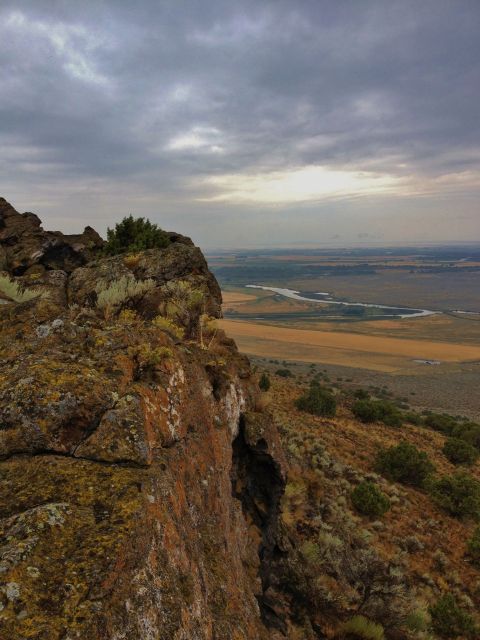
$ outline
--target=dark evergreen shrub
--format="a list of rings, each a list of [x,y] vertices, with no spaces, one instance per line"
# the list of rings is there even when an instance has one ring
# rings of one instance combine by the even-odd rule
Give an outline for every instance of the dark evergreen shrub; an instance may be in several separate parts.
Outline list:
[[[352,409],[354,416],[363,422],[368,423],[379,421],[381,420],[381,413],[379,408],[378,403],[370,399],[359,399],[353,404]]]
[[[382,416],[381,421],[385,424],[392,427],[398,427],[402,426],[403,422],[403,418],[401,412],[397,408],[390,404],[384,403],[382,410]]]
[[[374,483],[365,481],[359,484],[353,491],[351,495],[352,504],[359,513],[371,517],[377,517],[381,516],[390,509],[390,501],[386,495],[378,489],[378,488]]]
[[[382,422],[387,425],[396,427],[402,425],[402,415],[397,408],[390,402],[383,400],[359,399],[353,404],[352,409],[353,414],[360,420],[365,423],[378,422]]]
[[[432,629],[439,637],[451,640],[461,637],[466,638],[476,638],[476,626],[474,620],[464,609],[460,608],[452,594],[444,594],[435,604],[429,608]]]
[[[297,399],[295,403],[298,409],[314,415],[329,417],[333,417],[336,412],[336,400],[333,394],[322,386],[316,381],[312,381],[308,391]]]
[[[387,449],[382,449],[377,455],[375,463],[376,470],[391,480],[419,487],[424,487],[429,476],[436,470],[425,452],[419,450],[413,445],[403,440],[399,445],[391,447]]]
[[[357,398],[359,400],[365,400],[369,398],[369,394],[367,390],[363,389],[356,389],[353,394],[355,398]]]
[[[473,446],[480,451],[480,424],[475,423],[471,422],[464,422],[455,426],[452,431],[452,436],[463,440]]]
[[[293,377],[293,375],[291,371],[289,369],[285,368],[280,368],[282,369],[277,369],[275,373],[279,376],[282,377],[288,378],[289,377]]]
[[[412,411],[411,411],[404,414],[404,421],[417,426],[420,426],[424,424],[424,422],[421,415]]]
[[[457,424],[457,421],[453,417],[446,414],[439,414],[431,413],[425,417],[424,423],[427,426],[446,435],[451,435],[453,431]]]
[[[446,440],[443,449],[444,454],[453,464],[460,465],[464,464],[467,465],[472,465],[477,459],[479,455],[479,451],[469,443],[459,438],[452,437]]]
[[[467,552],[473,563],[476,567],[480,568],[480,526],[477,526],[473,533],[472,537],[468,540],[467,545]]]
[[[480,521],[480,482],[465,472],[458,472],[450,476],[443,476],[433,482],[430,489],[433,500],[444,510],[452,516],[465,519],[470,518],[476,521]]]
[[[266,391],[265,392],[269,390],[271,385],[270,380],[268,375],[264,372],[261,376],[259,382],[259,387],[262,391]]]
[[[162,248],[170,245],[170,240],[167,233],[154,224],[142,217],[138,218],[134,218],[131,214],[115,225],[115,229],[107,229],[107,241],[104,247],[104,252],[108,255],[114,255],[129,252],[134,252],[154,248]]]

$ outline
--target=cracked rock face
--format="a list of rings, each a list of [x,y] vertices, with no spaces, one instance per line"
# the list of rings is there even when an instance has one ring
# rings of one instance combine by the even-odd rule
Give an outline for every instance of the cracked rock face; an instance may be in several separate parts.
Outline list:
[[[164,284],[174,279],[187,279],[204,292],[206,307],[212,315],[220,314],[220,291],[200,252],[188,239],[171,234],[172,244],[165,249],[142,253],[134,265],[126,266],[122,256],[104,259],[82,249],[80,240],[43,231],[34,214],[19,214],[0,200],[0,260],[5,270],[29,284],[35,266],[35,282],[47,295],[22,304],[11,303],[0,306],[0,598],[0,637],[10,640],[76,640],[255,639],[284,637],[282,623],[265,614],[266,591],[273,592],[264,558],[277,552],[277,518],[285,474],[277,436],[268,415],[252,413],[257,391],[247,361],[220,331],[210,349],[204,351],[194,340],[180,341],[150,322],[165,296]],[[154,278],[155,288],[127,306],[135,315],[103,318],[90,295],[98,278],[117,278],[127,269],[138,278]],[[48,254],[51,238],[67,249]],[[148,354],[156,352],[165,355],[150,362]]]

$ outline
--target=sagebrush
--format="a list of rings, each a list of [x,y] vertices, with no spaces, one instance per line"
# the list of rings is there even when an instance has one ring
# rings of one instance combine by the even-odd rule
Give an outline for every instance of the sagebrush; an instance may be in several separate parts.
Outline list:
[[[140,296],[155,286],[155,281],[152,279],[142,280],[138,280],[131,275],[125,275],[107,285],[103,283],[99,284],[96,289],[97,297],[97,307],[105,312],[107,317],[115,307],[117,307],[127,300]]]
[[[5,275],[0,275],[0,291],[6,296],[15,302],[22,303],[31,300],[40,296],[42,292],[39,288],[24,288],[19,283]]]

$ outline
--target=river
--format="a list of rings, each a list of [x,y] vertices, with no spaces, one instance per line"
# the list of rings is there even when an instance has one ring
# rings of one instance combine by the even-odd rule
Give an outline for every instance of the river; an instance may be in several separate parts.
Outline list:
[[[354,307],[376,308],[394,310],[400,313],[388,314],[388,317],[412,318],[417,317],[423,317],[437,314],[442,312],[423,309],[416,309],[405,307],[398,307],[380,304],[365,303],[357,302],[349,302],[333,299],[330,294],[326,292],[322,292],[310,294],[301,294],[301,292],[285,288],[263,286],[250,284],[245,287],[260,289],[274,292],[278,294],[294,300],[312,302],[323,304],[340,305]],[[307,295],[314,296],[321,296],[320,298],[306,297]]]

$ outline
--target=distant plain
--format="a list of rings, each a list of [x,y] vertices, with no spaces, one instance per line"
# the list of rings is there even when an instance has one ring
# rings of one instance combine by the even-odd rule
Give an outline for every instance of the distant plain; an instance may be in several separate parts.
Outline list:
[[[419,393],[415,399],[417,408],[425,407],[480,417],[480,399],[476,391],[480,378],[480,251],[455,247],[422,251],[392,250],[358,250],[355,255],[319,251],[317,255],[281,252],[267,254],[213,255],[208,261],[221,283],[224,299],[224,319],[220,324],[236,341],[241,351],[267,362],[306,363],[324,366],[342,374],[356,384],[363,379],[375,379],[375,383],[384,383],[394,391],[409,395]],[[423,309],[438,312],[424,317],[401,318],[393,312],[386,318],[381,309],[333,305],[295,300],[271,291],[249,288],[249,284],[290,289],[310,295],[325,291],[338,300]]]

